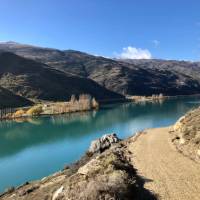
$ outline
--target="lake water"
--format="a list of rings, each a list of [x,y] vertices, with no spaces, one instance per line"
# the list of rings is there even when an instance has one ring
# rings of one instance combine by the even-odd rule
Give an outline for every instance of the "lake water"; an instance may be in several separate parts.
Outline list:
[[[0,193],[6,188],[19,185],[27,181],[38,179],[51,174],[63,168],[65,165],[75,161],[80,158],[83,153],[88,149],[91,141],[103,135],[103,134],[115,132],[121,138],[125,138],[140,130],[147,128],[166,126],[173,124],[175,121],[187,111],[192,108],[200,105],[200,97],[193,97],[191,98],[181,98],[158,103],[134,104],[135,103],[119,104],[106,106],[98,111],[71,114],[59,116],[44,117],[31,119],[25,122],[21,121],[15,122],[11,121],[7,122],[0,122]]]

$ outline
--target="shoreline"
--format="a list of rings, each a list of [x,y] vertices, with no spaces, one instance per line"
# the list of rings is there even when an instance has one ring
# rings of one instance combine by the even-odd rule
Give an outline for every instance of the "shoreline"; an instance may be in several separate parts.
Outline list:
[[[200,184],[197,183],[194,177],[195,172],[200,174],[199,164],[193,162],[193,161],[178,151],[176,147],[173,143],[171,139],[172,125],[168,127],[153,128],[144,130],[137,133],[133,136],[131,136],[123,140],[119,147],[123,153],[126,152],[126,157],[124,161],[130,164],[139,172],[136,174],[153,181],[148,182],[144,182],[145,189],[159,195],[164,196],[164,199],[176,199],[178,200],[178,196],[182,195],[182,200],[187,200],[189,196],[185,193],[181,194],[181,189],[179,187],[171,188],[171,181],[174,181],[173,185],[174,184],[184,188],[185,191],[190,194],[190,191],[186,188],[186,183],[184,183],[184,180],[180,181],[176,173],[178,172],[180,177],[184,177],[189,181],[191,177],[191,183],[200,189]],[[18,192],[21,194],[22,190],[25,191],[24,195],[29,195],[28,190],[34,190],[29,193],[34,194],[42,188],[33,186],[44,182],[45,180],[45,184],[51,182],[53,178],[57,179],[61,176],[66,178],[66,174],[64,172],[68,171],[68,175],[71,176],[77,173],[78,169],[90,162],[90,160],[100,156],[101,158],[101,155],[90,156],[87,152],[80,160],[65,168],[65,169],[55,173],[55,174],[45,177],[40,180],[24,184],[15,188],[11,188],[6,192],[0,194],[0,198],[4,199],[5,196]],[[200,198],[200,196],[194,191],[196,197]],[[172,174],[171,175],[166,177],[166,173]],[[200,181],[200,176],[196,178]],[[191,172],[187,170],[191,168]],[[169,179],[173,176],[173,180]],[[59,184],[54,187],[61,186]],[[165,169],[163,172],[162,168]],[[160,182],[162,184],[159,186]],[[164,181],[167,179],[167,182]],[[121,147],[126,146],[123,148]],[[191,190],[193,189],[189,188]]]
[[[140,103],[151,102],[149,103],[158,102],[163,102],[168,99],[185,98],[193,97],[197,97],[200,96],[200,94],[193,94],[191,95],[185,95],[167,96],[163,96],[162,98],[158,98],[152,99],[151,96],[138,96],[141,98],[145,97],[143,98],[145,99],[136,100],[128,98],[122,99],[115,99],[107,101],[102,101],[104,100],[99,101],[98,109],[101,109],[102,106],[111,104],[124,103],[136,103],[134,104]],[[0,118],[0,121],[15,120],[13,121],[17,120],[31,118],[35,117],[48,116],[53,116],[65,114],[69,113],[78,113],[91,111],[97,109],[97,106],[94,107],[96,108],[92,108],[80,110],[66,112],[50,113],[44,113],[36,115],[23,116],[7,117]],[[37,106],[37,104],[34,104],[36,105],[31,106],[15,108],[11,108],[14,109],[16,113],[16,111],[24,109],[28,110],[29,109],[32,107]],[[52,102],[48,104],[67,103],[69,102]],[[40,105],[39,103],[38,105]],[[5,109],[7,109],[6,107]],[[44,106],[44,103],[43,104]]]
[[[109,197],[114,199],[118,196],[124,199],[139,199],[145,197],[145,199],[156,200],[156,195],[143,187],[144,181],[142,177],[137,174],[137,171],[130,162],[131,159],[127,147],[128,139],[125,139],[114,144],[109,148],[102,152],[97,152],[92,154],[88,151],[76,162],[53,174],[36,181],[27,182],[15,188],[13,187],[0,194],[0,200],[12,200],[14,196],[18,200],[52,199],[56,200],[59,199],[69,199],[73,200],[80,199],[87,199],[92,200],[101,197],[105,198]]]
[[[152,199],[169,199],[178,200],[181,195],[181,200],[187,200],[189,196],[196,197],[192,199],[200,198],[199,190],[200,186],[196,180],[200,181],[200,175],[196,176],[197,172],[200,174],[200,170],[199,165],[178,151],[172,142],[170,136],[173,126],[167,126],[169,127],[151,128],[138,132],[134,135],[127,138],[118,143],[111,148],[100,154],[96,154],[92,155],[86,152],[78,161],[53,174],[36,181],[28,182],[17,187],[8,189],[8,190],[0,195],[0,200],[9,199],[16,195],[20,198],[32,200],[42,192],[47,191],[42,189],[48,186],[51,198],[56,191],[64,185],[67,187],[70,183],[71,177],[79,177],[75,181],[80,181],[80,176],[79,171],[83,169],[87,171],[87,167],[92,170],[89,163],[104,157],[108,153],[115,154],[116,150],[124,155],[124,162],[130,165],[135,169],[136,169],[139,182],[143,182],[140,189],[144,192],[151,196]],[[191,179],[191,184],[196,185],[197,189],[190,194],[191,187],[188,188],[187,182],[184,182],[185,179],[189,180]],[[107,169],[103,166],[102,171]],[[72,191],[75,187],[74,185],[71,189]],[[183,177],[184,179],[179,179],[179,177]],[[176,188],[172,186],[176,184]],[[167,176],[168,173],[172,175]],[[100,172],[94,172],[98,174]],[[148,192],[152,190],[152,193]],[[53,184],[53,186],[49,185]]]
[[[80,94],[78,100],[75,95],[72,95],[70,101],[62,102],[43,102],[36,104],[32,106],[26,107],[12,108],[14,109],[8,108],[6,108],[2,110],[0,110],[0,116],[1,120],[5,120],[5,119],[9,120],[13,120],[23,118],[31,117],[38,116],[36,117],[43,116],[47,115],[46,116],[62,114],[78,112],[82,112],[87,111],[94,110],[99,108],[99,104],[96,100],[95,98],[90,95],[86,94]]]
[[[160,95],[144,96],[131,96],[126,98],[132,102],[136,103],[145,102],[155,102],[164,101],[168,99],[186,98],[193,97],[199,97],[200,95],[200,94],[183,95],[179,95],[167,96],[160,94]]]
[[[192,161],[188,158],[184,156],[179,152],[177,150],[170,140],[170,132],[172,129],[172,125],[167,127],[153,128],[138,132],[134,135],[127,138],[118,143],[111,148],[102,153],[90,155],[87,151],[78,161],[51,175],[35,181],[25,183],[15,188],[10,188],[6,191],[0,194],[0,200],[8,200],[12,199],[13,195],[19,197],[16,199],[25,199],[29,200],[35,199],[42,193],[46,193],[52,197],[58,189],[65,185],[66,188],[70,182],[72,177],[79,176],[74,181],[80,182],[79,171],[83,169],[87,171],[87,167],[92,170],[89,163],[104,156],[102,155],[112,154],[116,152],[121,152],[125,157],[123,158],[125,163],[130,164],[138,172],[134,175],[139,177],[138,179],[141,184],[140,189],[144,195],[146,193],[152,197],[148,199],[157,200],[160,196],[164,199],[171,199],[178,200],[178,196],[183,192],[178,188],[176,188],[176,194],[168,194],[172,192],[165,193],[170,188],[171,181],[170,177],[167,183],[161,184],[165,179],[164,173],[168,171],[171,172],[171,166],[174,167],[173,173],[182,170],[181,176],[184,176],[184,172],[179,164],[173,165],[174,160],[170,160],[168,168],[165,167],[163,172],[162,168],[166,163],[165,158],[174,159],[174,155],[177,160],[187,164],[184,168],[189,166],[187,163],[191,164]],[[195,171],[200,171],[199,167],[196,163],[194,164]],[[181,184],[182,180],[176,179],[174,176],[176,184]],[[187,195],[183,194],[182,197],[183,200],[187,200]],[[77,187],[73,186],[70,190],[74,190]],[[48,192],[46,191],[45,187],[49,187]],[[106,171],[106,166],[101,169]],[[166,150],[164,145],[165,144],[168,149]],[[96,172],[95,176],[100,172]],[[188,173],[186,172],[186,178]],[[146,180],[152,180],[150,182]],[[151,142],[156,142],[152,144]],[[159,170],[159,172],[155,171]],[[171,195],[173,196],[166,196]]]
[[[89,98],[91,99],[91,103],[86,100],[86,102],[80,102],[80,100],[77,102],[73,100],[72,102],[71,101],[65,102],[52,102],[44,103],[46,102],[36,104],[32,106],[13,108],[12,107],[13,112],[8,113],[8,116],[2,117],[0,117],[0,121],[13,120],[17,120],[31,118],[35,117],[48,116],[53,116],[66,114],[75,113],[79,113],[91,111],[100,109],[103,105],[107,105],[115,103],[126,103],[130,102],[130,100],[123,98],[125,99],[115,99],[107,101],[100,100],[98,103],[95,99],[96,98]],[[47,109],[51,111],[46,111],[46,108],[40,113],[32,114],[33,115],[29,114],[30,115],[25,114],[28,110],[38,106],[45,107],[50,107],[48,106],[55,107],[54,109],[58,110],[56,112],[52,111],[49,108]],[[78,103],[80,105],[76,105],[76,108],[73,106],[66,108],[62,105],[66,104],[70,104],[68,103]],[[25,110],[25,112],[19,114],[19,116],[11,116],[14,114],[19,111],[22,112],[20,111]],[[9,108],[4,108],[4,109],[1,110],[7,110]],[[83,105],[86,104],[86,106]],[[65,110],[68,109],[67,111]]]

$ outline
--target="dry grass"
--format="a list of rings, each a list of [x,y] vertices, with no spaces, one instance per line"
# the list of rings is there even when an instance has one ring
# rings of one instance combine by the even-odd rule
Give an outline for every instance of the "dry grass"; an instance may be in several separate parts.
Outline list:
[[[174,132],[172,135],[172,141],[176,146],[184,155],[188,156],[192,159],[196,161],[200,162],[200,155],[198,155],[198,151],[200,148],[200,108],[198,108],[196,109],[191,111],[186,114],[185,116],[178,120],[174,127]]]
[[[29,116],[35,116],[39,115],[43,112],[42,105],[37,105],[32,107],[25,113]]]
[[[143,188],[143,180],[138,176],[136,171],[130,163],[126,156],[126,148],[122,147],[122,145],[116,146],[108,150],[101,154],[98,154],[90,158],[89,159],[86,155],[85,159],[81,160],[71,167],[69,166],[63,171],[55,174],[40,181],[33,183],[27,184],[13,191],[9,191],[7,194],[0,196],[0,200],[13,200],[13,196],[17,200],[31,200],[42,199],[51,200],[55,198],[61,200],[69,199],[72,200],[107,200],[139,200],[137,199],[146,200],[155,199],[157,198],[148,191]]]

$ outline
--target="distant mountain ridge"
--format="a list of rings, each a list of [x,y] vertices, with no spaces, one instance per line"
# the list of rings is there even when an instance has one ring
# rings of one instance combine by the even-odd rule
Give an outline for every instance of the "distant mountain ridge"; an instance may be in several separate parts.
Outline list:
[[[14,54],[1,53],[0,58],[0,82],[1,86],[9,90],[15,94],[19,94],[27,98],[32,98],[50,100],[63,100],[69,97],[73,93],[78,93],[85,92],[90,93],[99,99],[123,98],[124,95],[149,95],[162,93],[165,95],[184,95],[200,93],[200,63],[196,62],[156,60],[122,60],[110,59],[91,55],[82,52],[71,50],[66,50],[62,51],[57,49],[49,48],[45,48],[34,46],[21,44],[13,42],[0,43],[0,52],[10,52]],[[7,70],[12,68],[12,71]],[[22,67],[24,71],[22,73]]]

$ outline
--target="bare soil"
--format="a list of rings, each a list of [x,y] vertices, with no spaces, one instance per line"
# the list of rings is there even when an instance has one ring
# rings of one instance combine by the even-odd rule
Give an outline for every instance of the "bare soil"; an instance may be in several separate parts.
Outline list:
[[[146,181],[144,187],[149,190],[159,195],[159,199],[170,200],[190,200],[188,199],[196,200],[200,200],[200,165],[177,151],[175,147],[171,142],[169,135],[169,133],[172,127],[168,127],[166,128],[160,128],[147,130],[146,132],[137,137],[136,141],[130,143],[128,148],[131,154],[133,154],[132,159],[132,163],[138,171],[139,174],[144,177]]]

